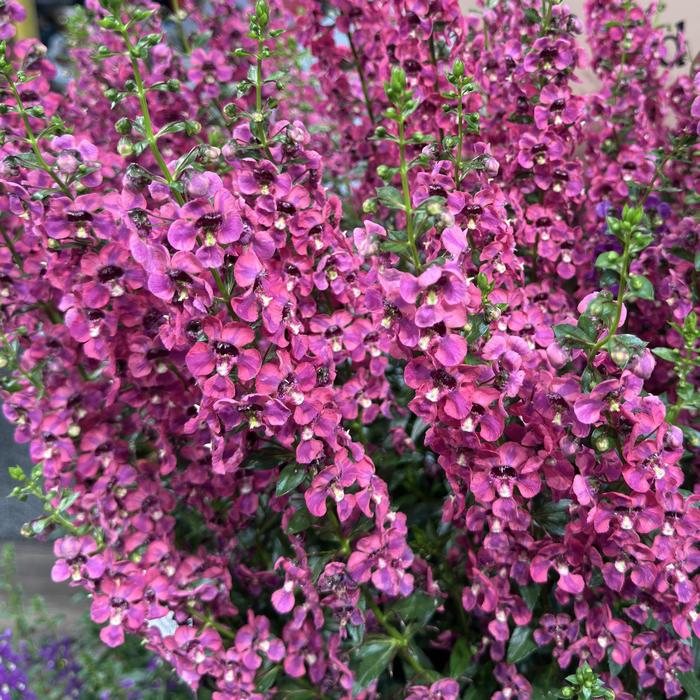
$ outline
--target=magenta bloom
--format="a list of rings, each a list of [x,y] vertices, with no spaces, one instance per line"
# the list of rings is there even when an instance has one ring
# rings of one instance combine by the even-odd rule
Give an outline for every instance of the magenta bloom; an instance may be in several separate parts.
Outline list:
[[[456,700],[459,695],[459,684],[455,681],[451,679],[444,679],[435,682],[430,687],[413,685],[409,687],[408,691],[407,700]]]
[[[284,644],[278,639],[270,635],[269,629],[270,625],[269,620],[263,616],[256,616],[249,610],[248,617],[248,623],[239,629],[235,638],[235,649],[241,656],[243,664],[250,670],[257,670],[262,664],[262,655],[274,662],[281,661],[285,654]]]
[[[246,381],[253,379],[261,367],[260,353],[256,349],[244,347],[254,340],[254,332],[250,328],[242,324],[228,323],[224,324],[216,318],[209,317],[200,325],[207,338],[207,342],[199,341],[192,346],[186,356],[187,367],[194,377],[209,377],[213,372],[226,381],[234,368],[239,379]]]
[[[494,451],[482,451],[474,462],[478,470],[473,473],[470,485],[471,490],[478,501],[487,504],[497,500],[512,500],[517,490],[523,498],[532,498],[539,493],[541,486],[539,474],[540,461],[525,448],[509,441]]]
[[[72,237],[79,239],[86,239],[94,235],[103,239],[109,239],[114,229],[114,224],[110,216],[104,211],[101,197],[94,194],[79,195],[74,201],[61,197],[53,198],[46,220],[45,224],[48,235],[52,238],[60,240]]]
[[[69,580],[73,583],[86,579],[99,580],[105,571],[106,565],[103,557],[98,554],[98,548],[93,538],[89,537],[76,537],[68,536],[54,542],[54,553],[58,558],[51,571],[51,579],[56,582]]]
[[[224,189],[219,181],[210,187],[213,193],[212,199],[202,198],[192,200],[180,208],[177,217],[168,230],[168,241],[176,250],[191,251],[196,247],[196,255],[206,267],[217,267],[222,264],[224,252],[222,247],[237,241],[243,230],[243,223],[238,211],[238,206],[232,194]]]
[[[121,645],[124,641],[124,628],[134,631],[139,628],[145,617],[145,610],[141,603],[143,596],[143,581],[139,575],[125,575],[117,579],[105,578],[101,580],[99,590],[94,596],[91,606],[91,619],[98,623],[110,623],[100,631],[100,639],[107,645],[112,647]]]

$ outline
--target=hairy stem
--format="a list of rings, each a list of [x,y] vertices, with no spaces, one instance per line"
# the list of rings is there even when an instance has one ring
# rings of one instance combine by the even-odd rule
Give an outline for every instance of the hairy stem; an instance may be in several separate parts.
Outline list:
[[[375,117],[373,111],[366,78],[361,61],[352,37],[352,33],[348,30],[348,37],[349,43],[353,56],[356,68],[360,79],[364,100],[370,121],[374,126],[375,122]]]
[[[150,150],[175,198],[181,206],[185,201],[181,193],[177,190],[175,181],[166,163],[158,146],[154,130],[143,79],[137,59],[134,53],[134,48],[127,31],[125,27],[121,34],[129,53],[138,98],[143,118],[145,136]]]
[[[390,623],[370,594],[365,590],[364,596],[367,605],[372,611],[375,617],[386,633],[396,641],[399,654],[419,676],[428,678],[429,674],[427,670],[423,668],[419,661],[408,647],[408,640],[395,626]]]
[[[25,108],[21,97],[13,80],[8,76],[7,80],[11,91],[16,102],[18,111],[22,120],[27,140],[30,145],[39,165],[54,181],[65,195],[72,199],[74,198],[72,193],[66,184],[48,163],[45,159],[38,146],[38,141],[29,121],[29,116]]]
[[[416,240],[414,228],[414,222],[408,178],[408,167],[406,157],[406,147],[404,117],[400,116],[398,122],[399,143],[400,157],[400,173],[403,195],[403,200],[406,218],[406,225],[408,245],[415,270],[419,273],[422,271],[422,267],[416,244]]]
[[[178,28],[178,34],[185,54],[190,56],[192,49],[184,29],[181,9],[179,0],[173,0],[172,5],[174,18]]]

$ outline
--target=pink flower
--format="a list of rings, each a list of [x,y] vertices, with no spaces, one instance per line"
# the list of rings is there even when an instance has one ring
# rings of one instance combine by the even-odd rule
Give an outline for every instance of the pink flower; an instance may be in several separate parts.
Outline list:
[[[262,655],[274,662],[281,661],[285,654],[284,644],[278,639],[270,635],[269,628],[270,624],[268,619],[263,616],[256,616],[249,610],[248,615],[248,623],[240,628],[236,634],[235,641],[235,650],[242,655],[242,662],[249,670],[257,670],[262,664]]]

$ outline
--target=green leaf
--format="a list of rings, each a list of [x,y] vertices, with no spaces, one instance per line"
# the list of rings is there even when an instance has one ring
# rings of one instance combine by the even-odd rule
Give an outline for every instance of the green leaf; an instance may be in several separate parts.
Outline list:
[[[26,481],[26,476],[22,467],[16,465],[8,468],[9,475],[13,480],[22,482]]]
[[[451,654],[449,664],[449,676],[456,679],[465,673],[473,656],[472,651],[465,638],[459,637],[454,645]]]
[[[294,462],[289,464],[280,472],[276,486],[275,493],[278,496],[282,496],[292,491],[303,482],[306,475],[306,471],[303,466]]]
[[[540,24],[541,20],[539,13],[533,8],[526,8],[524,11],[524,15],[527,22],[531,24]]]
[[[313,516],[310,514],[305,505],[302,505],[289,520],[287,527],[287,532],[290,534],[297,534],[307,529],[313,522]]]
[[[489,327],[485,321],[484,314],[475,314],[469,316],[465,330],[464,336],[468,343],[473,343],[484,335],[485,335]]]
[[[77,499],[80,494],[76,491],[68,491],[64,492],[58,506],[57,511],[64,511],[68,509]]]
[[[274,665],[257,675],[256,682],[256,690],[263,692],[268,691],[273,685],[280,669],[279,665]]]
[[[643,250],[651,244],[654,240],[654,236],[651,234],[635,233],[632,238],[630,246],[630,254],[635,255]]]
[[[558,324],[553,327],[555,336],[558,340],[562,341],[570,345],[579,346],[591,344],[591,340],[587,335],[584,330],[570,324]]]
[[[624,667],[624,664],[619,664],[613,660],[611,652],[608,655],[608,663],[609,669],[611,676],[616,677],[620,674]]]
[[[689,262],[694,262],[694,260],[698,259],[699,253],[694,256],[692,251],[683,248],[677,247],[671,247],[669,252],[673,255]]]
[[[652,283],[645,277],[641,275],[631,275],[628,281],[628,288],[626,297],[639,298],[647,300],[654,300],[654,288]]]
[[[556,537],[559,537],[564,535],[566,525],[569,521],[569,507],[571,503],[571,499],[562,499],[556,502],[549,500],[545,501],[534,509],[533,514],[533,519],[544,529],[550,534]]]
[[[172,133],[180,132],[186,130],[186,122],[181,120],[179,121],[175,121],[167,124],[159,130],[155,136],[156,140],[162,136]]]
[[[377,189],[377,198],[382,205],[394,210],[404,210],[403,196],[399,190],[392,186],[383,186],[378,188]]]
[[[541,590],[541,586],[537,584],[520,587],[520,594],[527,606],[529,610],[533,611],[539,598]]]
[[[397,651],[396,641],[389,637],[369,637],[364,645],[354,654],[354,661],[356,666],[354,691],[358,693],[365,689],[375,679],[382,674],[392,661]]]
[[[414,622],[423,627],[430,619],[439,605],[441,601],[427,594],[419,591],[407,597],[400,600],[391,607],[392,612],[398,615],[406,622]]]
[[[620,254],[616,251],[608,251],[600,254],[595,261],[595,267],[603,269],[611,269],[618,272],[621,270],[622,260]]]
[[[283,687],[278,687],[274,697],[280,700],[317,700],[318,696],[317,691],[311,689],[300,685],[294,685],[288,684]]]
[[[405,254],[407,247],[406,241],[390,240],[384,240],[380,242],[380,247],[382,251],[396,253],[400,255]]]
[[[700,700],[700,679],[692,672],[687,672],[683,673],[678,673],[678,679],[681,684],[692,700]]]
[[[675,349],[664,347],[660,347],[656,348],[651,348],[652,353],[656,355],[662,359],[669,362],[674,363],[679,359],[679,351]]]
[[[516,627],[511,636],[508,647],[507,654],[507,663],[511,664],[515,664],[521,661],[531,654],[537,647],[537,645],[532,638],[532,630],[528,627]]]

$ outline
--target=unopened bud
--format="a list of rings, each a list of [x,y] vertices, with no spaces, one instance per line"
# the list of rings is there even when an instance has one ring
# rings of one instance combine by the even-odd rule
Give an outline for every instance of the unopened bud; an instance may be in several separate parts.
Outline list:
[[[594,443],[595,449],[599,452],[605,452],[609,450],[612,446],[612,442],[607,435],[602,435],[595,438]]]
[[[377,200],[373,198],[370,198],[363,201],[362,207],[363,213],[371,214],[377,212]]]
[[[134,148],[133,143],[130,139],[126,137],[122,137],[119,141],[117,146],[117,150],[120,155],[124,157],[128,157],[134,154]]]
[[[119,134],[123,135],[127,135],[131,133],[132,128],[132,124],[131,120],[126,117],[122,117],[115,124],[115,129]]]

